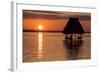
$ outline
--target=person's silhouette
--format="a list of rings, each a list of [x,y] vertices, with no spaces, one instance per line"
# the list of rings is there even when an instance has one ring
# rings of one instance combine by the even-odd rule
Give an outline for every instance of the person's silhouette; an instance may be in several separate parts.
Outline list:
[[[70,36],[70,40],[71,42],[73,38],[71,34]]]

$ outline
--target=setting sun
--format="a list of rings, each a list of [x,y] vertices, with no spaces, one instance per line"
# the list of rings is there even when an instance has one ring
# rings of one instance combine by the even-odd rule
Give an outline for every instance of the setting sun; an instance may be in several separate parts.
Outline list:
[[[38,27],[39,30],[42,30],[43,28],[42,24],[41,26],[40,24]]]

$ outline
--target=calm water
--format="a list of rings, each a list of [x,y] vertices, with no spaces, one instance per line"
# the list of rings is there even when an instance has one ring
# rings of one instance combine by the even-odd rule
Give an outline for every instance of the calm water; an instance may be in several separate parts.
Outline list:
[[[87,33],[83,35],[83,45],[78,49],[69,49],[65,47],[64,42],[65,35],[61,33],[54,33],[38,32],[24,32],[23,35],[23,62],[30,62],[45,61],[58,61],[63,60],[61,61],[66,60],[73,60],[86,59],[90,59],[91,57],[91,40],[90,35],[91,37],[90,33]]]

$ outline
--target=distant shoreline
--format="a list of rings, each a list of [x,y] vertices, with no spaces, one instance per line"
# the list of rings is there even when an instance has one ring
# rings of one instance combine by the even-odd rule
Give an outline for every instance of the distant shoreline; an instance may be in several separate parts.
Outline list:
[[[55,33],[64,33],[61,31],[43,31],[31,30],[23,30],[23,32],[45,32],[52,33],[50,32]],[[87,33],[92,33],[90,32],[84,32]]]

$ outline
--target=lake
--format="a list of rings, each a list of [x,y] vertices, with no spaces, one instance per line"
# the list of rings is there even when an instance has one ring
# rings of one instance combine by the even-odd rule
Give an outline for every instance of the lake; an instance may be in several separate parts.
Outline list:
[[[91,59],[91,35],[92,34],[88,33],[83,34],[83,42],[82,46],[77,49],[67,49],[69,48],[65,47],[64,42],[65,35],[61,33],[45,32],[23,32],[23,62],[32,62],[47,61],[60,61],[75,60],[80,60],[87,59]]]

